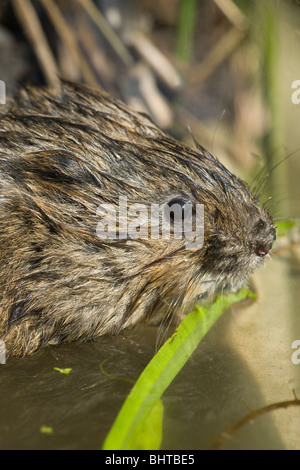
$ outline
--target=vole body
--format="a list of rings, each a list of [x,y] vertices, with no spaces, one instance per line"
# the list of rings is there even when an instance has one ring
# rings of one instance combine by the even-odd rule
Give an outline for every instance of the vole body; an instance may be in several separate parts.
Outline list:
[[[28,88],[22,92],[7,115],[0,120],[0,337],[4,340],[9,355],[21,356],[31,353],[44,344],[96,338],[107,333],[113,334],[139,322],[158,322],[167,315],[182,310],[197,298],[225,290],[235,290],[244,283],[270,250],[275,238],[275,230],[271,218],[250,193],[247,185],[228,171],[218,160],[202,148],[190,149],[164,134],[145,116],[131,110],[106,94],[77,85],[64,83],[61,94],[55,96],[42,89]],[[96,234],[99,221],[98,207],[102,204],[118,207],[120,197],[127,198],[128,204],[160,204],[175,200],[183,206],[187,203],[204,204],[204,246],[197,250],[187,250],[184,238],[154,239],[102,239]]]

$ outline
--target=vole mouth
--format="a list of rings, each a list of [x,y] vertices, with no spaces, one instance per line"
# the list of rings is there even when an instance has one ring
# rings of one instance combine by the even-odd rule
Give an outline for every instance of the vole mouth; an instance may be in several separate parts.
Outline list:
[[[268,254],[271,249],[273,245],[274,244],[268,244],[270,245],[264,244],[260,245],[255,249],[255,254],[259,257],[263,258],[264,257]]]

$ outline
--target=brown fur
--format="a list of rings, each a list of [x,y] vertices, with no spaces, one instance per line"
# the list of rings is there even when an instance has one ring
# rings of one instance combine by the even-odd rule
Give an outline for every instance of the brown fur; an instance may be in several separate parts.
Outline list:
[[[246,184],[233,175],[214,157],[202,148],[191,149],[166,136],[145,116],[133,111],[105,94],[77,85],[65,83],[59,96],[54,96],[42,89],[29,88],[22,91],[8,114],[1,120],[0,146],[0,338],[4,339],[8,354],[19,356],[31,353],[44,344],[96,338],[107,333],[115,333],[140,321],[158,322],[166,315],[182,309],[193,300],[225,289],[234,290],[243,283],[263,259],[258,249],[268,252],[276,236],[270,216],[251,195]],[[205,245],[200,251],[184,250],[184,240],[134,240],[104,241],[97,238],[96,229],[99,218],[96,211],[100,203],[117,204],[120,195],[128,196],[128,203],[162,203],[172,198],[174,194],[205,205]]]

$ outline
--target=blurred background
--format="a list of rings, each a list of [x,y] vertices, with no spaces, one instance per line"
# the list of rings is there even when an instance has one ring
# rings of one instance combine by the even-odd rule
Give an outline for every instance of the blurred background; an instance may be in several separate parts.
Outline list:
[[[300,216],[300,137],[299,132],[300,104],[293,102],[293,82],[300,79],[300,0],[0,0],[0,79],[6,83],[7,106],[0,106],[3,113],[19,87],[28,83],[60,90],[59,77],[84,83],[105,90],[135,108],[149,114],[159,127],[180,140],[193,145],[193,137],[214,154],[233,171],[253,185],[262,189],[262,197],[276,220],[297,220]],[[201,448],[247,411],[245,404],[255,407],[293,398],[295,390],[300,396],[300,367],[291,363],[292,342],[300,338],[299,303],[300,258],[298,225],[292,231],[280,239],[274,250],[274,259],[253,281],[259,294],[259,302],[242,312],[234,310],[221,320],[203,342],[189,363],[166,393],[166,415],[163,448]],[[99,448],[130,387],[112,380],[99,373],[98,363],[104,358],[115,367],[114,373],[135,380],[155,352],[157,333],[155,329],[140,328],[116,338],[85,345],[63,345],[56,348],[47,348],[31,358],[20,361],[12,361],[0,370],[0,389],[2,396],[0,414],[0,448]],[[300,416],[298,408],[274,413],[248,428],[235,439],[224,445],[230,448],[300,448]],[[72,377],[53,375],[53,365],[70,366],[77,372]],[[50,424],[55,431],[51,436],[41,434],[39,426]]]

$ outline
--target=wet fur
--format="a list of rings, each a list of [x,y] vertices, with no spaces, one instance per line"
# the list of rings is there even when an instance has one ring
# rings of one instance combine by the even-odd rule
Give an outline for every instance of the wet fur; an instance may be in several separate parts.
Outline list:
[[[54,96],[45,90],[32,88],[23,90],[10,111],[1,121],[0,133],[0,338],[4,339],[8,354],[19,356],[31,353],[44,344],[96,338],[107,333],[113,334],[139,322],[158,322],[171,312],[181,311],[194,300],[226,289],[236,290],[262,262],[263,257],[256,254],[261,246],[270,249],[275,238],[275,230],[270,216],[251,195],[247,185],[228,171],[218,160],[201,147],[191,149],[164,134],[145,116],[133,111],[107,95],[79,85],[64,83],[61,94]],[[128,204],[139,203],[149,204],[166,202],[175,195],[181,195],[194,203],[202,203],[205,207],[205,244],[200,251],[187,251],[182,240],[134,240],[104,241],[97,238],[96,229],[99,220],[96,211],[100,203],[117,204],[120,195],[128,196]]]

